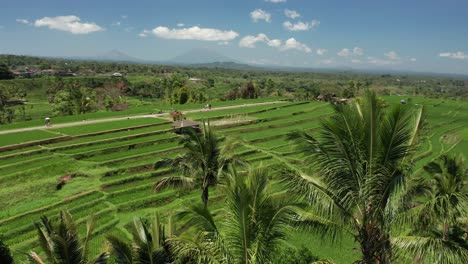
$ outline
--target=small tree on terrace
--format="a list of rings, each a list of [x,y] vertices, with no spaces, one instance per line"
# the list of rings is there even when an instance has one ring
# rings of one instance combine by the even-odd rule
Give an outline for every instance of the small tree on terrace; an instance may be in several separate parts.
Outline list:
[[[233,142],[224,139],[216,135],[208,123],[207,126],[203,121],[203,128],[201,134],[191,128],[181,140],[180,143],[186,151],[186,153],[175,158],[169,159],[164,159],[155,163],[155,168],[167,167],[176,172],[181,173],[178,175],[165,177],[155,183],[153,190],[157,191],[168,188],[180,188],[187,189],[200,188],[202,192],[201,198],[205,207],[208,205],[209,193],[209,188],[216,186],[223,174],[230,164],[243,164],[237,155],[233,151],[234,146]]]

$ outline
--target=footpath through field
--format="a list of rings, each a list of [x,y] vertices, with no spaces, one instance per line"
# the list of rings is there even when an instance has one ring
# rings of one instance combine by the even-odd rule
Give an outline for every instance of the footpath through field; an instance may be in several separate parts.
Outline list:
[[[106,118],[91,120],[86,120],[74,122],[59,124],[46,128],[59,128],[77,126],[114,121],[142,118],[165,118],[169,117],[169,112],[159,114],[152,114],[136,115],[120,117],[110,118]],[[189,113],[193,113],[213,111],[228,109],[232,109],[252,106],[273,104],[280,103],[284,103],[284,101],[272,101],[268,102],[264,102],[245,104],[236,105],[219,107],[214,107],[210,109],[198,109],[182,111],[184,114]],[[44,126],[35,126],[37,127],[32,127],[0,131],[0,135],[2,134],[6,134],[44,129]]]

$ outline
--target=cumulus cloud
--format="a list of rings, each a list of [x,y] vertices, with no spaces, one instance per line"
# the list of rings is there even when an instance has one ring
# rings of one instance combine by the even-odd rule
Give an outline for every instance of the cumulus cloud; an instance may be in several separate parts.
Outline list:
[[[355,47],[351,50],[347,48],[342,49],[337,55],[343,57],[361,56],[364,54],[364,50],[358,47]]]
[[[384,56],[391,60],[400,60],[400,58],[396,52],[394,51],[391,51],[384,53]]]
[[[183,23],[178,23],[177,26],[179,27],[183,27],[186,25]]]
[[[104,30],[103,28],[93,22],[81,22],[80,18],[76,16],[71,15],[69,16],[45,17],[41,19],[36,20],[34,24],[35,27],[49,27],[47,28],[52,29],[70,32],[73,34],[86,34],[90,33]]]
[[[306,52],[307,53],[311,53],[312,51],[312,49],[306,45],[298,41],[293,38],[289,38],[281,48],[281,50],[290,50],[292,49]]]
[[[147,29],[144,30],[140,33],[137,35],[141,37],[147,37],[150,33],[151,35],[151,31],[149,30],[145,30]]]
[[[317,55],[321,56],[326,54],[328,50],[326,49],[322,49],[320,48],[316,50]]]
[[[293,10],[285,9],[284,12],[285,16],[292,19],[295,19],[301,16],[297,11]]]
[[[30,22],[26,19],[16,19],[16,22],[23,24],[30,24]]]
[[[189,27],[191,28],[170,29],[167,27],[159,26],[150,31],[145,30],[139,35],[147,35],[151,33],[158,37],[166,39],[190,40],[211,41],[230,41],[238,37],[240,35],[236,32],[231,30],[229,31],[225,31],[217,29],[207,28],[201,28],[197,26]]]
[[[277,48],[281,46],[281,40],[277,39],[269,39],[265,34],[261,33],[256,36],[252,36],[250,35],[245,37],[240,40],[239,45],[240,47],[251,48],[255,48],[255,44],[258,43],[265,43],[269,46]]]
[[[240,47],[249,48],[255,48],[257,43],[266,43],[268,46],[276,48],[281,51],[291,50],[295,50],[302,51],[307,53],[311,53],[312,49],[306,45],[298,41],[293,38],[288,39],[283,45],[281,40],[277,39],[270,39],[266,34],[261,33],[256,36],[252,36],[250,35],[245,37],[240,40],[239,45]]]
[[[288,0],[265,0],[265,2],[278,3],[284,3]]]
[[[390,60],[381,59],[373,57],[368,57],[367,60],[368,63],[374,65],[380,66],[393,65],[400,64],[401,62],[401,60],[396,60],[388,59]]]
[[[291,31],[306,31],[318,26],[319,24],[320,26],[320,21],[316,20],[314,20],[310,22],[305,22],[299,21],[295,23],[294,24],[289,21],[285,21],[283,24],[284,28]]]
[[[459,51],[457,52],[452,53],[450,52],[440,53],[439,56],[442,57],[454,59],[468,59],[468,54],[464,54],[466,53]]]
[[[271,23],[271,14],[261,9],[257,9],[253,11],[250,14],[251,19],[255,22],[258,22],[259,20],[263,20],[269,23],[270,21]]]

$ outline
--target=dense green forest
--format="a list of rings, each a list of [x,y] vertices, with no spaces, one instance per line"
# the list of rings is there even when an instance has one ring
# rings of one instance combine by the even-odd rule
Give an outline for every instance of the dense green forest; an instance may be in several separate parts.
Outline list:
[[[47,102],[51,106],[40,111],[42,115],[56,116],[81,114],[103,110],[108,111],[119,105],[129,106],[128,99],[137,99],[142,102],[158,100],[171,105],[177,105],[189,103],[209,103],[215,101],[277,96],[297,100],[313,100],[322,93],[345,98],[353,97],[364,89],[371,88],[381,95],[420,95],[437,98],[450,98],[466,100],[468,92],[468,78],[438,77],[412,75],[370,74],[347,72],[332,72],[328,73],[257,70],[241,70],[218,68],[204,68],[108,62],[101,62],[40,58],[24,56],[0,55],[1,74],[0,89],[0,124],[8,123],[18,120],[27,120],[35,117],[30,109],[34,104]],[[14,106],[19,99],[33,103],[19,106]],[[111,74],[118,73],[117,77]]]

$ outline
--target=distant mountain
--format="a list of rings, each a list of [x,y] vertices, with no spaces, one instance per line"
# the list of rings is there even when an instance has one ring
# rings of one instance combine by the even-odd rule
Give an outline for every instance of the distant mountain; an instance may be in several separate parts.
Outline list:
[[[218,62],[238,62],[233,59],[223,55],[215,51],[205,48],[196,48],[189,51],[170,60],[168,62],[176,64],[202,64]]]
[[[199,68],[220,68],[226,69],[247,70],[265,70],[265,68],[255,66],[246,64],[238,63],[230,61],[228,62],[219,62],[205,63],[191,64],[187,66],[189,66]]]
[[[111,50],[111,51],[92,57],[88,58],[91,59],[101,61],[106,61],[125,62],[141,62],[142,60],[132,57],[118,50]]]

